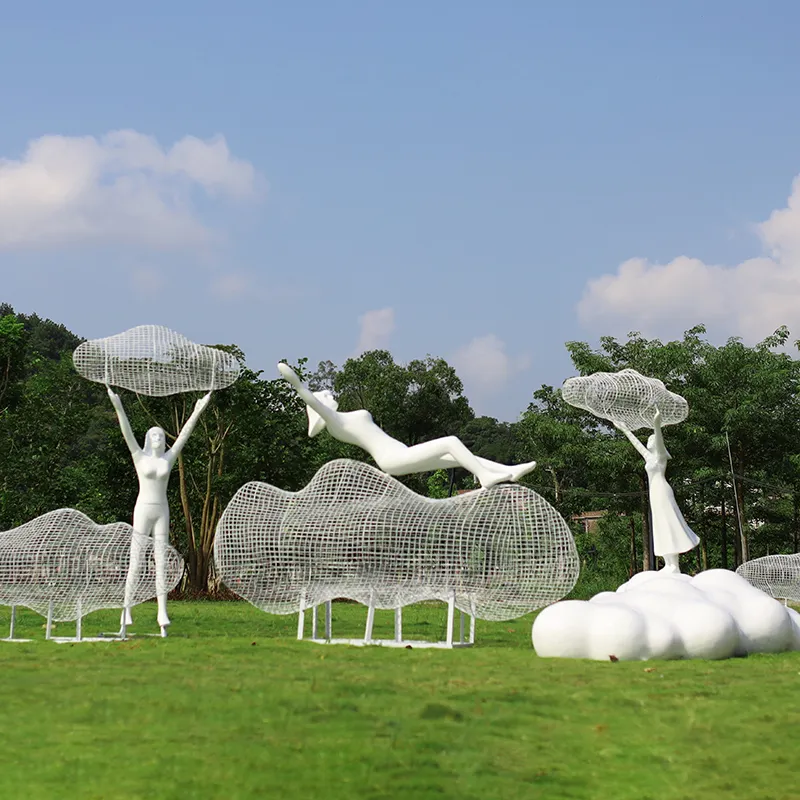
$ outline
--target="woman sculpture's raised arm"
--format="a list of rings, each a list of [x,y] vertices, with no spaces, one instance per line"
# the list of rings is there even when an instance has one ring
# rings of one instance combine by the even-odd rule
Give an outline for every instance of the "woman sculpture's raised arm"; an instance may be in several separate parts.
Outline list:
[[[409,447],[393,438],[376,425],[368,411],[340,412],[331,392],[312,392],[304,386],[294,371],[286,363],[279,363],[278,369],[306,404],[309,421],[309,435],[314,436],[326,427],[335,439],[361,447],[370,454],[380,469],[390,475],[402,475],[460,466],[473,473],[483,487],[487,488],[502,482],[515,481],[536,467],[536,462],[508,466],[475,456],[457,437],[449,436],[418,444]]]
[[[174,464],[211,398],[211,392],[197,400],[192,413],[179,433],[171,449],[166,449],[166,433],[161,427],[152,427],[146,434],[143,448],[138,445],[119,396],[108,387],[109,396],[116,413],[121,431],[132,456],[139,483],[139,492],[133,512],[133,523],[134,535],[126,584],[121,626],[123,633],[127,625],[132,624],[130,605],[140,570],[143,547],[141,536],[152,537],[154,542],[154,554],[156,573],[157,619],[163,637],[170,622],[167,611],[166,566],[166,550],[169,540],[169,507],[167,497],[168,480]]]

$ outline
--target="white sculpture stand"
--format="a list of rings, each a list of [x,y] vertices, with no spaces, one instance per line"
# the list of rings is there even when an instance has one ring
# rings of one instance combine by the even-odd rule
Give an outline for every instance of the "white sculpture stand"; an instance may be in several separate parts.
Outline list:
[[[16,615],[17,605],[10,605],[10,617],[9,636],[1,640],[2,641],[12,643],[26,643],[32,641],[31,639],[23,639],[15,637],[16,621]]]
[[[721,659],[758,653],[776,653],[800,649],[800,615],[754,587],[733,571],[714,569],[693,576],[652,571],[639,573],[615,592],[602,592],[588,601],[562,601],[542,610],[532,625],[532,641],[537,654],[542,657],[583,658],[599,660],[700,659]]]
[[[310,641],[319,644],[341,644],[355,646],[366,646],[370,645],[387,647],[420,649],[425,648],[451,649],[457,647],[468,647],[474,645],[475,631],[475,617],[470,616],[468,639],[465,638],[466,630],[465,622],[467,615],[460,610],[459,638],[455,641],[454,634],[455,604],[455,592],[447,607],[447,631],[445,641],[409,640],[403,638],[402,625],[402,607],[394,608],[394,639],[373,639],[373,629],[375,608],[372,604],[367,607],[367,620],[363,639],[332,639],[331,620],[331,600],[324,603],[325,614],[324,623],[324,636],[319,635],[318,615],[319,605],[311,607],[312,631],[310,639],[304,639],[305,609],[301,606],[298,617],[298,640]]]
[[[441,600],[450,606],[446,644],[452,644],[455,608],[477,619],[512,620],[567,595],[577,580],[580,562],[567,522],[539,495],[526,487],[510,483],[441,500],[422,497],[370,465],[358,461],[338,460],[325,464],[306,487],[295,494],[255,481],[240,488],[227,506],[217,526],[214,549],[217,574],[228,588],[269,614],[300,614],[299,632],[302,639],[304,611],[342,597],[368,606],[364,641],[371,641],[374,609],[398,609],[425,600]],[[402,615],[400,611],[397,635],[402,640]]]

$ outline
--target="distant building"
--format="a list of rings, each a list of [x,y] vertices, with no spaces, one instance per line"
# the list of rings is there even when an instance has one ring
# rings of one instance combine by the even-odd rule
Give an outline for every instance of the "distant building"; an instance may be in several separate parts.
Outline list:
[[[600,519],[607,514],[607,510],[597,510],[593,511],[587,511],[572,516],[571,521],[580,523],[585,533],[591,533],[595,531]]]

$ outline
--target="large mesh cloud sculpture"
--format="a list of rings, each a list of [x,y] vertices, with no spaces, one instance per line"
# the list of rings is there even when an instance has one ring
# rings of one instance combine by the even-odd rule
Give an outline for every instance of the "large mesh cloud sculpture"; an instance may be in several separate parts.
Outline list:
[[[152,538],[135,533],[130,525],[122,522],[98,526],[89,517],[76,510],[67,508],[52,511],[16,528],[0,533],[0,604],[25,606],[43,615],[47,615],[52,602],[52,619],[56,621],[74,620],[92,611],[105,608],[122,608],[133,536],[138,537],[142,555],[140,568],[133,592],[133,606],[156,595],[156,580]],[[175,587],[183,575],[183,559],[173,547],[167,546],[166,569],[166,592]]]
[[[562,598],[575,585],[580,567],[574,541],[565,520],[539,494],[519,484],[506,484],[442,500],[422,498],[391,477],[365,463],[342,459],[326,463],[303,490],[293,494],[256,481],[242,486],[223,513],[216,531],[215,558],[218,574],[228,587],[267,613],[288,614],[338,598],[349,598],[377,608],[396,608],[426,599],[450,600],[455,592],[455,607],[474,616],[490,620],[513,619]]]
[[[800,602],[800,554],[792,555],[772,555],[748,561],[738,567],[736,572],[757,588],[776,599],[789,600]]]
[[[571,405],[589,411],[598,417],[622,424],[632,430],[653,427],[653,418],[657,408],[661,413],[661,425],[681,423],[688,415],[688,403],[683,397],[667,390],[662,381],[644,376],[632,369],[624,369],[616,373],[598,372],[588,376],[568,378],[561,389],[563,399]]]
[[[166,327],[153,325],[142,325],[110,337],[86,341],[77,347],[73,354],[74,367],[82,376],[92,381],[122,387],[147,396],[164,396],[187,391],[207,391],[225,388],[235,382],[241,371],[241,364],[234,356],[220,349],[197,344]]]

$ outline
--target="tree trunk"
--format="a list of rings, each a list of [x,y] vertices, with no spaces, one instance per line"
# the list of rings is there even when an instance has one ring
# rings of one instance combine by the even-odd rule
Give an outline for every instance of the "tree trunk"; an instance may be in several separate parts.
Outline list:
[[[728,569],[728,545],[727,536],[726,513],[726,508],[725,497],[723,493],[721,503],[721,551],[722,569]]]
[[[643,571],[653,570],[655,558],[652,551],[652,541],[649,498],[648,490],[648,481],[646,475],[641,476],[642,496],[642,501],[641,505],[643,522],[642,527],[642,544],[643,546],[642,557]]]
[[[629,578],[633,576],[637,571],[637,554],[636,541],[637,535],[634,517],[631,514],[630,519],[631,536],[630,537],[630,555]]]

